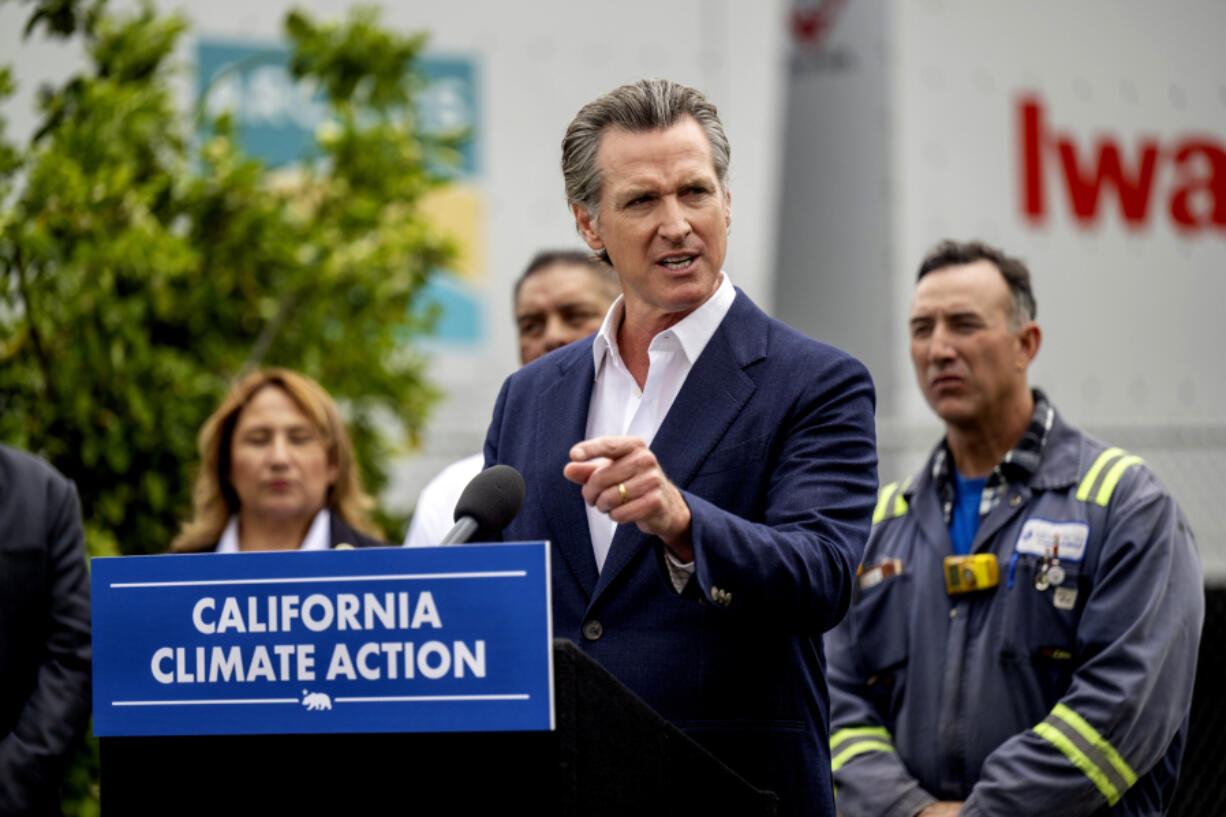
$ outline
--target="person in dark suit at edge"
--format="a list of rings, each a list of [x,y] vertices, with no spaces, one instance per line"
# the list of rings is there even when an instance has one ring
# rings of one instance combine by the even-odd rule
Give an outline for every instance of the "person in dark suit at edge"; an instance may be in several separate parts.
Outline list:
[[[41,459],[0,444],[0,604],[0,815],[60,815],[59,789],[65,772],[89,720],[91,647],[89,582],[79,501],[73,484]]]
[[[561,155],[567,195],[581,238],[616,268],[623,290],[595,337],[554,351],[513,374],[502,386],[485,443],[486,464],[507,463],[523,473],[528,491],[522,509],[503,534],[504,540],[551,540],[554,635],[571,639],[649,704],[754,784],[778,793],[781,814],[834,815],[828,751],[828,703],[819,636],[843,618],[869,526],[877,486],[873,385],[861,363],[768,317],[733,285],[723,266],[731,209],[728,187],[729,146],[714,105],[695,89],[664,80],[644,80],[615,90],[582,107],[565,134]]]
[[[193,515],[170,546],[174,552],[226,552],[387,546],[367,512],[374,502],[362,491],[352,446],[335,402],[316,381],[290,370],[273,368],[248,374],[233,387],[200,430],[197,443],[202,462],[194,487]]]

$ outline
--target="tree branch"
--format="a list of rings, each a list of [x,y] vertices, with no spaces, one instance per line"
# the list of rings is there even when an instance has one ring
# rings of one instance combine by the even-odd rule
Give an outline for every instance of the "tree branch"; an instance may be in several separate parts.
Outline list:
[[[35,318],[36,313],[30,293],[20,245],[14,244],[13,267],[17,271],[18,290],[24,307],[26,319],[29,325],[30,339],[44,380],[47,399],[52,403],[58,403],[58,394],[51,373],[51,366],[38,329]]]
[[[291,312],[297,307],[302,297],[300,292],[292,292],[282,302],[275,316],[265,324],[256,340],[248,357],[242,368],[243,373],[260,368],[269,349],[287,320]]]

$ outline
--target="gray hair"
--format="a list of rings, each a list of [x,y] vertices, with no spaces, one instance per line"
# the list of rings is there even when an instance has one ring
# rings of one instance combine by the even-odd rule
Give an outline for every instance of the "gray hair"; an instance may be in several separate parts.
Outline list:
[[[596,156],[602,134],[608,127],[620,127],[632,132],[642,132],[668,128],[687,116],[692,117],[702,128],[710,145],[714,168],[721,188],[726,192],[730,160],[730,147],[715,106],[699,90],[664,79],[644,79],[604,94],[581,108],[568,127],[562,141],[562,168],[568,205],[582,204],[595,220],[598,216],[603,180]]]

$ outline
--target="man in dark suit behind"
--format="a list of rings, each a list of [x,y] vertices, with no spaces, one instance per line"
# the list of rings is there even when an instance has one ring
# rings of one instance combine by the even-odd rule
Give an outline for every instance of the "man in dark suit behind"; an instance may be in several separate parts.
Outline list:
[[[0,444],[0,815],[59,815],[59,787],[65,767],[86,726],[90,710],[90,633],[89,588],[79,504],[72,484],[43,461]]]
[[[780,814],[834,814],[829,770],[828,705],[819,635],[844,616],[876,496],[873,386],[864,367],[845,353],[800,335],[757,309],[722,270],[731,211],[727,184],[729,147],[715,109],[696,89],[652,79],[617,89],[584,106],[566,132],[562,161],[568,197],[582,239],[615,267],[624,289],[597,335],[546,355],[510,377],[500,393],[486,443],[486,464],[510,464],[524,474],[528,497],[503,538],[551,540],[555,635],[572,639],[646,701],[752,782],[780,795]]]

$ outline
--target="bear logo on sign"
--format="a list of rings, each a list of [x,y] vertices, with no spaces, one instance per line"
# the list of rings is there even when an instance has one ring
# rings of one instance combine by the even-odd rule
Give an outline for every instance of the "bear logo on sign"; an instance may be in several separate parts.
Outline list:
[[[332,705],[329,696],[325,693],[319,692],[313,693],[309,693],[304,688],[302,704],[310,711],[332,710]]]

